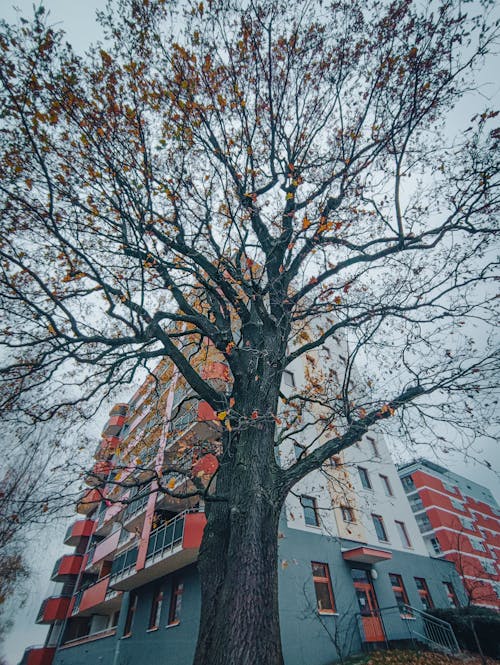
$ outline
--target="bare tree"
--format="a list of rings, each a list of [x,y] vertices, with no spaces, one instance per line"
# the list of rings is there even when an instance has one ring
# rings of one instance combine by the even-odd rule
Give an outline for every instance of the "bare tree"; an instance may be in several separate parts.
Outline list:
[[[444,1],[418,7],[410,2],[249,2],[167,3],[162,0],[115,0],[99,16],[108,41],[78,58],[37,9],[33,22],[3,27],[0,39],[2,229],[0,233],[0,275],[3,357],[1,402],[5,411],[38,421],[94,408],[95,400],[132,379],[138,368],[168,357],[189,387],[211,406],[222,429],[217,482],[192,489],[206,500],[208,519],[199,560],[203,604],[195,665],[281,664],[277,594],[277,522],[286,495],[299,480],[394,414],[415,412],[427,422],[455,420],[460,406],[467,410],[467,425],[489,413],[497,359],[490,347],[494,329],[493,248],[499,206],[498,147],[500,132],[492,124],[496,112],[479,112],[463,135],[447,136],[446,121],[499,34],[487,11],[467,17],[460,4]],[[208,345],[229,368],[230,389],[221,389],[205,378],[194,356],[202,357]],[[351,340],[337,371],[318,380],[321,349],[337,336]],[[306,384],[286,396],[279,390],[284,370],[298,360],[318,365]],[[311,450],[286,469],[278,465],[276,453],[289,437],[312,434]],[[350,379],[354,363],[361,369],[355,387]]]

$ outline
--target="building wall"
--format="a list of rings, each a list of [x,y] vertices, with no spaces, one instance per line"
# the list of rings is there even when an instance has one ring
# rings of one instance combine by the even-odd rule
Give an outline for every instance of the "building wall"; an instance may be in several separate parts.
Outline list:
[[[406,492],[431,554],[442,556],[454,563],[465,584],[471,603],[500,609],[500,568],[498,564],[500,557],[500,510],[491,492],[482,486],[426,460],[420,460],[400,467],[399,473],[406,487]]]

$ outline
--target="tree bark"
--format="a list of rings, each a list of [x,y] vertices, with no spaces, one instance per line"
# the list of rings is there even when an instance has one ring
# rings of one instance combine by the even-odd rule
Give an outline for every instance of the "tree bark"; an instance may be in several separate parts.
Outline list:
[[[207,510],[207,522],[198,564],[201,584],[201,619],[194,665],[283,665],[279,621],[277,571],[277,536],[279,515],[282,502],[276,493],[275,462],[268,459],[270,452],[274,456],[272,441],[267,440],[273,428],[249,428],[239,435],[237,445],[239,451],[230,464],[221,464],[217,484],[218,495],[228,489],[229,501],[211,503]],[[252,456],[252,451],[257,452],[256,448],[267,448],[268,454],[259,458]]]

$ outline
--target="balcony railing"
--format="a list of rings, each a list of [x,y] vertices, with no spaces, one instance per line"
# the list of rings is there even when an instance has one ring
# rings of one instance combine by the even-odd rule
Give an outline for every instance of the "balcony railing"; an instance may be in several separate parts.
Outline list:
[[[184,532],[185,514],[189,511],[185,511],[171,520],[167,522],[151,532],[147,550],[146,558],[148,559],[158,554],[162,554],[167,550],[171,551],[178,543],[182,542]]]
[[[111,578],[115,577],[119,575],[123,575],[130,571],[136,565],[138,553],[138,548],[139,547],[135,546],[121,553],[113,562],[111,572]]]

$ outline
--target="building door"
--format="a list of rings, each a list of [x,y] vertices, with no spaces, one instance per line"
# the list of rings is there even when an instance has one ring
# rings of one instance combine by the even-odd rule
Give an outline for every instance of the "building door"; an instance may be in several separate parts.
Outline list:
[[[355,590],[359,605],[363,628],[366,642],[383,642],[385,638],[384,630],[378,609],[378,605],[375,594],[372,581],[367,570],[359,569],[352,569],[351,571]]]

